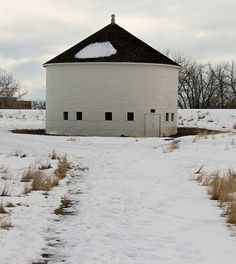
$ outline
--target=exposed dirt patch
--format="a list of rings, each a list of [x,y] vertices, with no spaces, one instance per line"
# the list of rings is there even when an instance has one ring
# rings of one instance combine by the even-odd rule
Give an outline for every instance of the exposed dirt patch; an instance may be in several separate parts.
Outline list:
[[[174,135],[171,136],[175,138],[177,138],[178,137],[192,135],[197,135],[201,133],[206,134],[216,134],[223,133],[225,132],[215,130],[211,130],[202,128],[183,127],[178,127],[177,131],[179,131]]]
[[[215,130],[211,130],[202,128],[184,127],[178,127],[178,132],[174,135],[170,136],[176,138],[178,137],[190,135],[196,135],[200,133],[210,134],[214,134],[223,133],[225,132]],[[45,129],[15,129],[10,131],[13,133],[26,134],[39,135],[58,136],[64,136],[66,135],[48,134],[46,133]]]

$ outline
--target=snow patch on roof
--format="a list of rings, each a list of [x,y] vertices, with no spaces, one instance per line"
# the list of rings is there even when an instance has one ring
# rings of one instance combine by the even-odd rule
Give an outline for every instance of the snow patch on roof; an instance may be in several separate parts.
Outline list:
[[[79,52],[75,54],[75,58],[82,59],[89,58],[108,57],[117,53],[117,51],[109,41],[105,41],[107,42],[99,42],[93,43],[80,50]]]

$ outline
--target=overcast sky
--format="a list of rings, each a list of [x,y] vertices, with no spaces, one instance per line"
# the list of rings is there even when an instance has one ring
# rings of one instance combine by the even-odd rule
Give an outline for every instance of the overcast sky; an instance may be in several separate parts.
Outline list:
[[[191,56],[199,62],[209,62],[216,63],[224,61],[236,61],[236,0],[230,0],[104,0],[0,0],[0,67],[12,73],[22,86],[29,90],[26,99],[45,99],[45,70],[42,66],[43,63],[59,54],[110,23],[110,15],[114,13],[116,17],[116,23],[151,46],[160,51],[169,48]]]

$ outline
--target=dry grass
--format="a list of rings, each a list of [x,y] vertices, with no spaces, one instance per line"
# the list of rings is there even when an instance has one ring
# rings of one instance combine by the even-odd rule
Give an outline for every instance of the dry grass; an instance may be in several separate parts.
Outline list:
[[[48,162],[44,164],[40,164],[38,168],[40,170],[44,170],[52,168],[52,167],[51,163]]]
[[[0,193],[0,196],[10,196],[9,186],[8,188],[6,184]]]
[[[51,169],[51,164],[49,163],[43,165],[37,170],[27,169],[29,170],[25,171],[21,179],[21,182],[31,183],[30,185],[25,183],[24,192],[22,193],[26,194],[30,193],[32,191],[43,191],[47,192],[59,184],[59,181],[65,177],[68,170],[71,168],[66,155],[62,156],[64,157],[59,158],[59,161],[57,167],[52,176],[47,176],[41,171],[50,167]],[[51,155],[52,158],[58,158],[54,150]],[[5,191],[6,193],[6,190],[2,190]]]
[[[27,157],[27,155],[23,153],[19,150],[16,149],[12,155],[13,156],[23,158]]]
[[[3,220],[0,224],[0,228],[7,230],[8,230],[12,227],[13,227],[10,220],[9,219],[7,220]]]
[[[179,146],[179,141],[177,140],[175,140],[171,142],[167,147],[163,149],[163,152],[166,153],[173,152],[175,150],[179,149],[180,145]]]
[[[219,206],[223,209],[223,214],[227,219],[228,223],[235,225],[236,225],[236,172],[233,170],[228,170],[226,174],[221,174],[220,171],[215,171],[208,175],[204,172],[205,173],[201,173],[202,169],[196,173],[194,179],[197,181],[202,183],[202,185],[208,186],[208,195],[209,193],[211,199],[217,201]]]
[[[7,174],[8,173],[8,169],[5,165],[1,165],[3,166],[0,166],[0,173],[3,174]]]
[[[228,221],[231,225],[232,224],[236,225],[236,202],[234,201],[230,203],[229,202],[228,208],[226,213],[228,216]]]
[[[30,169],[28,169],[28,170],[24,172],[22,178],[21,177],[21,182],[30,182],[34,177],[35,173],[36,172]]]
[[[9,207],[13,208],[11,207],[16,207],[13,203],[9,202],[7,202],[5,206],[6,207],[11,208]]]
[[[194,180],[198,182],[203,186],[208,186],[209,184],[209,179],[210,181],[209,177],[203,167],[204,166],[200,166],[198,170],[195,173]]]
[[[173,141],[170,143],[170,149],[173,150],[179,149],[179,142]]]
[[[46,177],[42,171],[38,170],[34,172],[36,173],[35,174],[32,182],[32,191],[49,191],[51,188],[51,182],[50,178]]]
[[[66,175],[67,171],[71,168],[71,166],[68,160],[66,155],[63,156],[63,157],[59,159],[59,162],[57,168],[54,172],[55,176],[60,179],[63,179]]]
[[[8,213],[5,209],[2,202],[0,204],[0,214],[7,214]]]
[[[59,157],[56,152],[57,151],[53,150],[51,151],[53,152],[49,153],[49,157],[53,160],[60,158]]]
[[[71,212],[67,211],[64,210],[69,208],[73,205],[73,201],[69,199],[65,198],[63,198],[62,197],[60,206],[56,209],[54,210],[54,214],[58,215],[62,215],[71,214]]]
[[[233,129],[236,129],[236,122],[233,126]]]
[[[221,176],[219,171],[216,171],[211,174],[211,180],[209,184],[209,188],[210,187],[208,191],[210,195],[212,200],[218,200],[221,204],[227,202],[233,201],[235,200],[236,202],[236,172],[232,170],[228,170],[228,172],[222,176]]]
[[[209,134],[212,134],[210,133],[209,133],[205,130],[198,130],[197,135],[198,138],[202,138],[207,139]]]
[[[25,183],[23,194],[25,194],[25,195],[30,193],[32,191],[32,187],[30,185],[26,184]]]

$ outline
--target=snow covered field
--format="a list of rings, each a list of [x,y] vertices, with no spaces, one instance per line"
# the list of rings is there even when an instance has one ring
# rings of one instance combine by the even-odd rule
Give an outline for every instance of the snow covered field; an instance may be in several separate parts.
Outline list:
[[[0,110],[0,195],[5,187],[6,196],[0,196],[0,202],[8,213],[0,214],[1,223],[11,223],[9,230],[0,227],[0,264],[62,263],[75,264],[195,264],[210,264],[235,263],[236,255],[236,237],[233,237],[215,201],[209,199],[206,189],[193,180],[194,173],[202,165],[206,171],[236,169],[236,131],[233,127],[236,122],[236,110],[209,110],[199,118],[201,113],[196,110],[179,110],[179,122],[183,125],[192,125],[206,127],[214,125],[215,129],[227,129],[232,132],[202,137],[188,136],[179,138],[178,148],[174,149],[170,147],[171,141],[161,138],[112,138],[90,137],[65,137],[13,134],[7,130],[14,128],[44,128],[44,111],[28,111]],[[66,153],[72,168],[58,186],[47,192],[41,191],[33,191],[25,194],[25,185],[30,183],[21,182],[22,175],[29,167],[33,170],[50,163],[52,167],[43,171],[48,175],[52,175],[59,162],[48,155],[53,151],[62,156]],[[72,202],[72,206],[64,211],[69,214],[55,214],[54,211],[60,206],[62,197]],[[11,203],[16,207],[7,207]]]
[[[178,109],[178,126],[191,127],[205,128],[214,130],[225,131],[235,131],[236,129],[236,109],[209,109]]]

